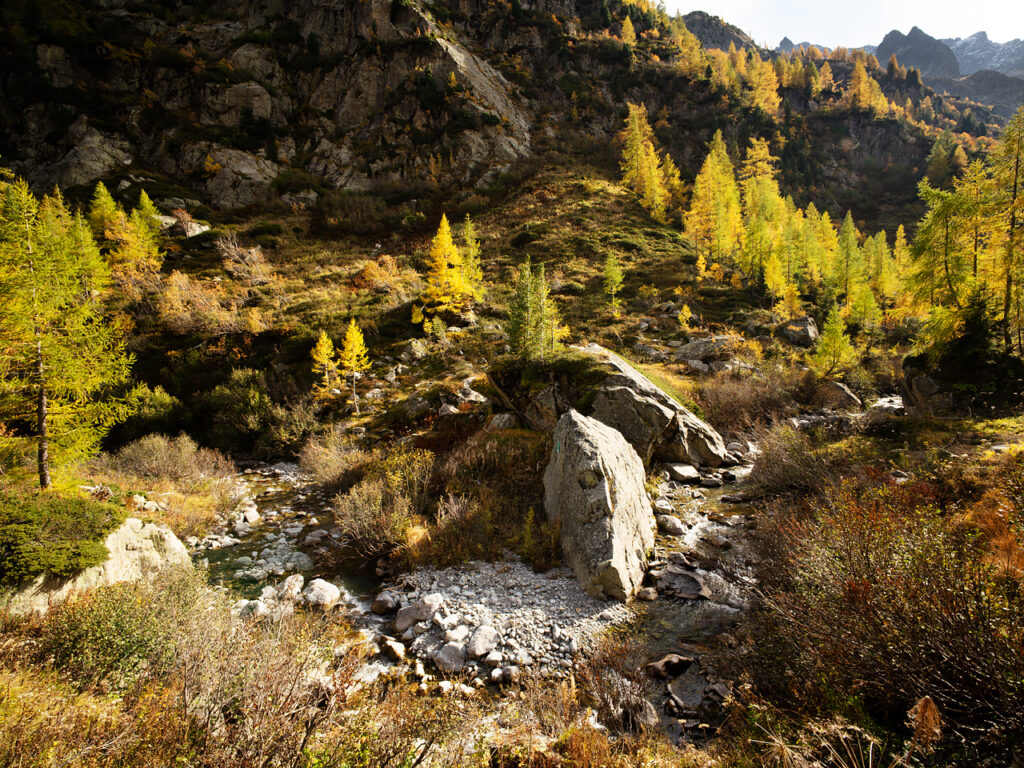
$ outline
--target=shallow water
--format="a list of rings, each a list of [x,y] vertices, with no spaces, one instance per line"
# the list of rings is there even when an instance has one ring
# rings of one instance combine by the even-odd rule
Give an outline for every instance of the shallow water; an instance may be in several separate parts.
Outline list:
[[[381,583],[373,574],[337,570],[337,541],[330,536],[334,526],[330,495],[320,490],[293,465],[279,464],[252,468],[239,475],[239,480],[248,487],[261,518],[250,533],[238,537],[242,542],[232,547],[204,551],[202,555],[208,562],[211,581],[226,586],[241,597],[256,598],[265,586],[276,584],[292,573],[301,573],[307,581],[316,578],[324,578],[342,587],[356,597],[371,596]],[[259,553],[283,535],[294,542],[294,549],[309,556],[313,564],[310,569],[268,575],[267,579],[255,582],[236,578],[238,559],[247,556],[257,561]],[[325,530],[329,534],[317,544],[306,545],[303,540],[315,530]]]

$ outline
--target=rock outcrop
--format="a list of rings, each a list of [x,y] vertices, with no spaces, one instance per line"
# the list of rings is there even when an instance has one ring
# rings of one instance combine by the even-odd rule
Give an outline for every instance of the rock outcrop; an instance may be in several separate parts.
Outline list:
[[[591,413],[592,417],[620,432],[646,463],[654,458],[670,462],[684,462],[699,466],[719,466],[729,458],[723,440],[716,430],[685,408],[619,356],[595,344],[580,349],[608,365],[612,372],[601,384],[594,399]]]
[[[69,579],[59,579],[43,574],[5,600],[0,600],[0,606],[17,615],[47,612],[50,607],[101,586],[140,579],[166,568],[192,566],[191,560],[185,547],[170,529],[165,526],[130,518],[119,528],[107,536],[105,543],[109,556],[105,562],[87,569]]]
[[[645,474],[643,464],[635,450],[617,430],[570,409],[560,420],[554,432],[552,455],[544,476],[545,508],[549,521],[559,526],[564,558],[585,590],[593,596],[630,600],[641,586],[649,552],[654,543],[654,516],[645,488]]]

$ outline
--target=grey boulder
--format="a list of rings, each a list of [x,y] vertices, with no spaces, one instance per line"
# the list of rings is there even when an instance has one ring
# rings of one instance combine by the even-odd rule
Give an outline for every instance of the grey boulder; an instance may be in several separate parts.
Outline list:
[[[566,561],[585,590],[594,597],[630,600],[640,587],[654,540],[654,521],[650,501],[646,493],[644,465],[638,454],[618,431],[571,409],[559,421],[553,435],[552,455],[544,476],[545,508],[549,520],[560,527],[562,548]]]

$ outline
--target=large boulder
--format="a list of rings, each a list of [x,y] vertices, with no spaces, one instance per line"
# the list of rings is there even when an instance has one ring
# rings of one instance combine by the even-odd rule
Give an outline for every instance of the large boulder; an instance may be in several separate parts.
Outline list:
[[[108,535],[104,543],[109,553],[106,562],[86,569],[74,577],[61,580],[44,573],[5,600],[0,600],[0,606],[15,615],[46,612],[50,607],[99,587],[127,581],[135,581],[164,569],[174,567],[193,567],[187,549],[171,530],[165,526],[130,518],[115,531]]]
[[[679,462],[718,467],[728,458],[724,442],[716,430],[680,404],[619,356],[594,343],[580,349],[607,364],[611,371],[599,387],[593,402],[592,417],[622,433],[645,462],[653,458],[671,462]]]
[[[654,517],[646,491],[644,466],[638,454],[619,432],[596,420],[571,410],[560,418],[554,433],[552,455],[544,476],[545,508],[549,521],[559,526],[564,557],[585,590],[594,597],[630,600],[640,587],[654,540]]]
[[[677,348],[675,352],[676,361],[687,361],[694,360],[705,362],[722,357],[728,357],[733,353],[739,341],[739,336],[712,336],[694,340]]]
[[[814,347],[819,337],[819,332],[815,320],[808,316],[784,322],[777,329],[777,333],[794,345],[809,348]]]
[[[673,410],[658,402],[655,398],[641,394],[633,389],[613,386],[600,389],[593,403],[591,416],[604,424],[614,426],[634,448],[645,463],[650,461],[657,446],[664,441],[666,434],[674,428],[676,414]]]

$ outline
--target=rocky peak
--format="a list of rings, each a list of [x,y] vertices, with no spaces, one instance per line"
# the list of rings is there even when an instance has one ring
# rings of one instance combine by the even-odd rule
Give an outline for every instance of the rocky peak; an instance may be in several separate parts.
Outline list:
[[[948,45],[928,35],[916,25],[906,36],[896,29],[888,33],[877,48],[876,55],[880,62],[885,62],[894,54],[903,66],[919,68],[924,76],[950,78],[960,77],[960,68],[956,56]]]

